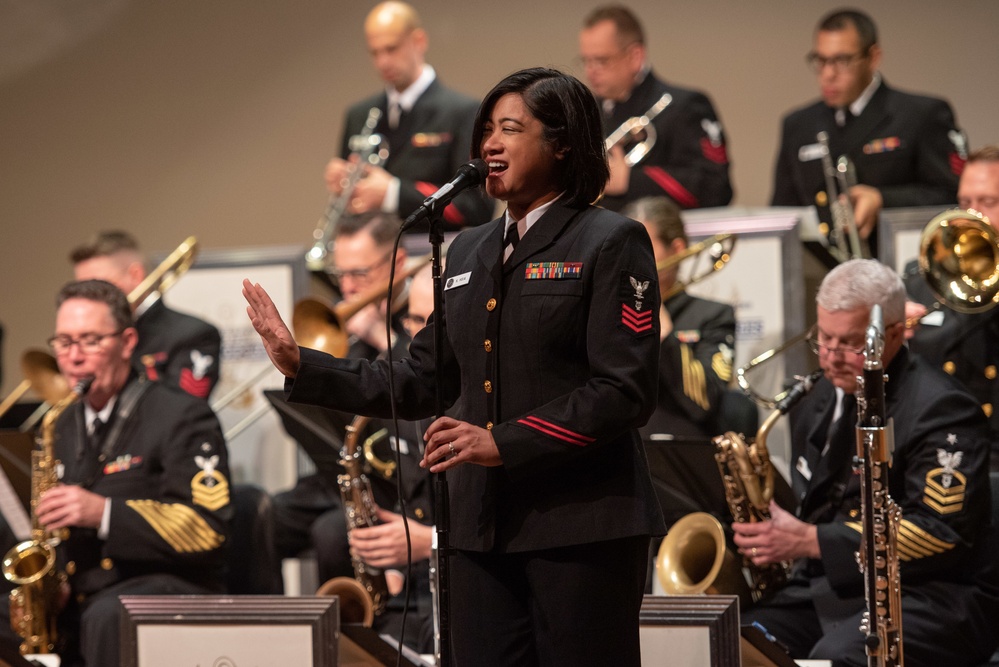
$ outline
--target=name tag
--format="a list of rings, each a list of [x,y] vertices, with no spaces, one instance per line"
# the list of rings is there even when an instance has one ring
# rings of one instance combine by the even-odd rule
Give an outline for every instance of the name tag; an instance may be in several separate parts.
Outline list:
[[[799,161],[804,162],[820,159],[823,155],[823,149],[821,145],[816,143],[817,144],[812,144],[804,145],[799,148]]]
[[[467,285],[470,279],[471,272],[467,272],[457,276],[453,276],[446,281],[444,289],[445,291],[462,286]]]
[[[926,314],[920,321],[921,324],[931,326],[942,326],[944,321],[945,314],[942,310],[939,310]]]

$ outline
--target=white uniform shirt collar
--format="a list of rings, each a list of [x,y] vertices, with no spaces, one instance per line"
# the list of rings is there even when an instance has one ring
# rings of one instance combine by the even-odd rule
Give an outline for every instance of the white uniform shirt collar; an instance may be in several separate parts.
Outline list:
[[[92,434],[93,430],[94,421],[99,417],[103,423],[107,424],[109,420],[116,403],[117,395],[114,395],[100,411],[95,411],[88,403],[84,403],[86,431],[88,435]]]
[[[386,89],[388,100],[388,108],[391,108],[393,104],[398,103],[403,111],[407,112],[411,111],[416,102],[419,98],[433,82],[436,76],[434,68],[430,64],[425,64],[419,77],[408,87],[404,91],[400,92],[390,87]]]
[[[859,117],[862,113],[882,82],[881,76],[879,72],[875,72],[871,82],[854,102],[849,105],[850,110],[854,117]]]

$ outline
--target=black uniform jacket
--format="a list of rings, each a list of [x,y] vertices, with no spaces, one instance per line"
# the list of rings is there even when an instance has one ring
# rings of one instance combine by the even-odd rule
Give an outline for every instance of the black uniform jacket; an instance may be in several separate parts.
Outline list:
[[[984,417],[976,401],[955,381],[903,347],[887,368],[886,412],[894,422],[894,460],[888,472],[888,491],[903,512],[897,542],[903,594],[921,591],[949,599],[948,609],[971,603],[970,589],[977,578],[991,513],[988,467],[989,441]],[[847,408],[832,434],[828,453],[821,455],[835,402],[834,388],[823,378],[792,413],[792,488],[802,497],[798,516],[817,525],[822,558],[821,567],[840,599],[863,595],[863,583],[854,554],[859,550],[861,531],[859,477],[852,472],[852,459],[856,452],[856,405]],[[997,590],[993,581],[987,591],[995,608]]]
[[[790,113],[783,120],[781,145],[777,160],[772,204],[780,206],[817,206],[821,221],[830,222],[823,166],[816,136],[821,130],[828,133],[833,164],[843,154],[854,163],[858,183],[875,187],[880,190],[885,208],[953,203],[956,199],[958,180],[967,156],[964,136],[957,130],[953,112],[945,100],[897,91],[882,82],[861,114],[841,128],[835,122],[835,110],[819,101]]]
[[[653,148],[631,171],[628,191],[625,195],[603,198],[601,205],[612,210],[619,210],[627,203],[646,196],[668,196],[684,209],[727,205],[732,200],[733,193],[729,177],[729,162],[724,132],[710,100],[704,93],[667,84],[658,79],[650,71],[625,102],[615,105],[610,115],[604,113],[604,132],[607,137],[627,119],[644,116],[665,92],[672,96],[672,102],[651,121],[657,137]]]
[[[731,379],[735,329],[735,315],[732,306],[679,292],[664,303],[673,323],[673,332],[662,341],[660,348],[658,406],[652,417],[641,431],[646,438],[654,432],[689,437],[710,437],[718,435],[717,421],[719,402]]]
[[[415,211],[424,200],[453,178],[458,168],[470,160],[471,136],[478,102],[444,86],[436,78],[418,99],[411,110],[402,114],[397,129],[389,129],[386,95],[383,91],[354,105],[348,110],[340,155],[345,159],[351,154],[350,138],[360,133],[372,107],[376,107],[383,112],[374,132],[384,136],[388,143],[389,155],[383,166],[390,174],[400,179],[398,213],[403,219]],[[469,189],[457,196],[445,210],[443,217],[445,230],[454,230],[487,222],[492,217],[494,202],[479,189]]]
[[[133,355],[133,365],[139,373],[154,381],[160,381],[183,390],[194,396],[207,399],[219,378],[221,347],[221,337],[217,328],[198,318],[168,308],[161,299],[157,299],[136,321],[139,340]]]
[[[979,313],[960,313],[942,305],[939,312],[940,325],[921,324],[909,344],[913,350],[932,364],[957,378],[979,402],[993,432],[993,452],[999,451],[999,413],[994,409],[999,403],[999,381],[996,376],[999,365],[999,310],[995,309]],[[937,301],[924,278],[920,275],[916,263],[912,262],[905,269],[904,280],[910,299],[929,307]],[[994,455],[995,462],[999,462],[999,455]]]
[[[111,499],[108,539],[99,540],[96,529],[74,528],[64,546],[65,566],[75,593],[90,594],[118,582],[145,574],[168,573],[211,588],[221,589],[224,546],[230,514],[227,452],[219,423],[205,402],[159,383],[133,378],[119,396],[102,442],[91,448],[87,443],[83,404],[78,402],[64,412],[57,425],[55,452],[64,467],[62,482],[77,485]],[[139,400],[131,405],[130,394],[137,392]]]
[[[646,422],[655,405],[658,343],[658,291],[653,256],[647,234],[638,224],[599,208],[573,209],[556,202],[525,235],[508,261],[502,264],[502,219],[460,234],[449,248],[444,290],[446,318],[441,323],[436,315],[411,344],[411,359],[395,364],[395,386],[400,417],[411,419],[432,415],[437,381],[454,417],[491,430],[504,464],[493,468],[465,464],[449,472],[452,545],[463,550],[512,552],[565,546],[665,531],[637,428]],[[385,415],[389,408],[386,365],[334,358],[304,349],[299,374],[290,384],[290,400],[326,403],[344,409]],[[435,326],[444,326],[443,376],[435,377],[432,343]]]

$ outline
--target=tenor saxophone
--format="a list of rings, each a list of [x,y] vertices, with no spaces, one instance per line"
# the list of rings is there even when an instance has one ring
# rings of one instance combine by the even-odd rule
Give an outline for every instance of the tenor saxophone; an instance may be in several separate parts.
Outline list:
[[[54,454],[55,425],[62,412],[86,394],[94,379],[90,378],[78,383],[70,394],[55,404],[46,414],[43,420],[38,441],[40,448],[32,451],[31,502],[32,531],[31,538],[12,547],[3,558],[2,568],[5,579],[18,586],[9,594],[11,626],[23,640],[20,646],[21,655],[54,653],[56,640],[56,621],[58,613],[58,602],[61,584],[67,580],[64,572],[57,572],[55,547],[69,535],[67,530],[48,531],[38,521],[36,507],[43,494],[59,483],[57,470],[59,463]]]
[[[857,392],[858,415],[856,468],[861,482],[862,539],[856,559],[864,578],[866,606],[859,630],[865,634],[865,644],[869,667],[903,667],[900,573],[897,550],[897,537],[902,511],[889,494],[887,475],[893,447],[892,426],[886,418],[883,362],[884,330],[880,306],[874,305],[865,338],[865,358],[863,375],[858,377]]]
[[[361,623],[370,628],[376,615],[380,615],[385,609],[390,596],[384,571],[367,564],[350,549],[354,577],[336,577],[324,583],[317,591],[317,595],[336,595],[340,597],[340,616],[343,623]],[[340,462],[346,472],[337,477],[349,535],[354,529],[377,525],[376,504],[373,498],[370,482],[364,473],[361,461],[365,456],[364,446],[358,444],[359,436],[369,421],[368,417],[357,415],[348,426]]]

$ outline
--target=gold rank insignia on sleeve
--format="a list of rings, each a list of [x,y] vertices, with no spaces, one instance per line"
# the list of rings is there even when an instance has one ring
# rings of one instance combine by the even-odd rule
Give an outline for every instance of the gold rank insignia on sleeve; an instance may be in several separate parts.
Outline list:
[[[682,343],[680,347],[682,372],[683,390],[686,396],[705,411],[710,407],[707,394],[705,372],[702,364],[696,358],[688,345]]]
[[[732,369],[734,353],[733,349],[722,343],[719,347],[719,351],[714,354],[711,359],[711,365],[712,369],[718,378],[724,382],[730,382],[732,378]]]
[[[923,500],[926,505],[940,514],[949,514],[959,512],[963,509],[966,490],[966,477],[956,469],[960,465],[963,455],[962,451],[950,452],[943,449],[937,449],[937,459],[942,467],[930,470],[926,475]],[[950,434],[947,439],[949,444],[954,445],[958,442],[955,434]]]
[[[181,504],[167,504],[152,500],[127,500],[126,505],[137,513],[178,553],[201,552],[214,550],[223,544],[224,537],[212,529],[205,519],[192,508]]]
[[[931,534],[911,521],[904,519],[900,522],[897,537],[898,558],[903,561],[909,561],[944,553],[954,548],[954,544],[943,540]]]
[[[191,485],[193,502],[211,511],[217,510],[229,503],[229,486],[227,480],[216,468],[219,461],[218,454],[209,457],[195,456],[195,461],[201,469],[192,479]]]

